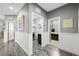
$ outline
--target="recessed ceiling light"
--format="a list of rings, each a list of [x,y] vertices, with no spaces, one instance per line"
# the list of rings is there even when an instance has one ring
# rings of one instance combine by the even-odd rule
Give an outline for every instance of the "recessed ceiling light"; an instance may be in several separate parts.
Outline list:
[[[8,7],[12,10],[15,8],[12,7]]]

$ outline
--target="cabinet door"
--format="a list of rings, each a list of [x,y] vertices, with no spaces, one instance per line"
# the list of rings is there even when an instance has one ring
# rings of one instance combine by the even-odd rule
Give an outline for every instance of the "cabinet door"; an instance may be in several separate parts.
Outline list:
[[[42,45],[41,44],[41,34],[38,34],[38,44]]]

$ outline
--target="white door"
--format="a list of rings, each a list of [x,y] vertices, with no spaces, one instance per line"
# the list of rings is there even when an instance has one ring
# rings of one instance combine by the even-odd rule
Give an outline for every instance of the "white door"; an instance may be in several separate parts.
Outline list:
[[[15,38],[15,26],[14,22],[9,22],[8,25],[8,39],[10,40],[14,40]]]

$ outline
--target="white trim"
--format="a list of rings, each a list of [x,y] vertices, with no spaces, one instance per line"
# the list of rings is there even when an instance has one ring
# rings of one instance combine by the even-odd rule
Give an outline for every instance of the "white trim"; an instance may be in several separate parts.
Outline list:
[[[33,12],[32,15],[32,30],[31,28],[32,32],[33,35],[33,21],[34,15],[38,17],[42,20],[42,30],[41,34],[43,34],[43,30],[44,32],[43,28],[44,30],[43,25],[44,21],[43,23],[44,19],[41,15],[40,15],[36,13]],[[33,52],[33,42],[32,44],[32,54]],[[43,44],[41,42],[41,48]],[[32,43],[33,41],[33,36],[32,38]],[[43,39],[43,38],[42,37],[42,39]],[[42,41],[42,40],[41,39],[41,41]]]
[[[16,21],[8,21],[8,42],[9,40],[9,23],[14,23],[14,28],[15,26],[14,31],[14,41],[15,39],[15,29],[16,31],[15,27],[16,29],[15,25]]]
[[[60,20],[60,16],[54,18],[48,19],[48,32],[51,32],[49,31],[50,27],[49,24],[50,26],[50,21],[56,19],[58,19],[59,21],[59,27],[58,25],[59,29],[59,33],[57,34],[60,34]]]
[[[34,15],[42,19],[43,20],[45,19],[40,15],[36,13],[33,12],[32,15],[32,26],[33,24],[33,19]],[[32,34],[33,32],[33,26],[32,28]]]
[[[5,23],[6,26],[5,26],[5,30],[4,30],[4,42],[8,42],[9,40],[8,40],[8,26],[10,25],[8,24],[9,22],[14,22],[16,26],[16,21],[7,21]],[[17,28],[15,27],[15,28]],[[16,29],[15,29],[16,30]]]
[[[54,18],[48,19],[48,26],[49,38],[49,42],[50,40],[49,45],[51,41],[50,34],[50,21],[56,19],[58,19],[59,20],[59,24],[58,28],[59,26],[59,32],[58,33],[60,36],[60,16]],[[56,43],[54,46],[58,47],[59,41],[53,43]],[[57,38],[60,39],[60,38],[61,37]],[[58,43],[57,44],[57,42],[58,42]]]

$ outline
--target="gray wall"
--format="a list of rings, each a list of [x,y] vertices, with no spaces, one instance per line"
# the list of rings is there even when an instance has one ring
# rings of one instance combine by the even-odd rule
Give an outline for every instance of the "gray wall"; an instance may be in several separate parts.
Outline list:
[[[38,14],[44,17],[44,20],[46,20],[44,24],[47,25],[46,22],[47,24],[47,15],[45,11],[35,4],[25,4],[23,8],[19,11],[17,17],[21,16],[19,15],[24,15],[25,22],[24,23],[24,31],[20,32],[22,31],[17,31],[16,34],[15,38],[16,36],[16,40],[18,43],[24,50],[28,55],[31,55],[33,52],[33,44],[32,35],[31,37],[32,33],[32,12],[38,13],[35,11],[36,7],[39,7],[41,9],[41,13]],[[18,37],[20,36],[24,36],[22,38]],[[45,31],[46,31],[46,30],[45,29]]]
[[[60,16],[61,21],[59,22],[61,22],[60,26],[61,24],[60,29],[60,31],[64,33],[78,33],[78,4],[68,4],[66,5],[61,7],[49,12],[48,15],[48,19]],[[62,27],[62,21],[65,19],[73,19],[74,24],[73,28],[69,28],[65,29]]]
[[[18,13],[17,17],[19,17],[21,15],[25,16],[24,17],[24,28],[23,32],[28,32],[29,28],[28,25],[29,27],[28,23],[29,25],[28,21],[29,23],[29,15],[28,17],[29,13],[29,5],[27,4],[26,3]]]
[[[20,15],[24,15],[25,16],[24,20],[25,19],[24,32],[27,32],[28,33],[32,31],[32,26],[31,28],[32,22],[31,24],[32,18],[32,12],[34,12],[44,17],[44,31],[47,31],[47,12],[40,7],[36,4],[32,3],[27,4],[29,3],[25,4],[23,8],[18,12],[18,17]],[[41,12],[42,13],[39,13],[35,11],[36,7],[40,8]]]
[[[43,24],[44,28],[44,32],[48,31],[47,30],[47,25],[48,27],[47,22],[47,12],[37,5],[37,4],[32,3],[30,4],[29,5],[29,31],[30,33],[32,28],[31,25],[32,18],[31,20],[32,16],[32,12],[34,12],[40,15],[44,18],[44,26]],[[39,8],[41,11],[41,13],[38,13],[36,10],[36,8]]]
[[[5,21],[16,21],[16,17],[17,19],[16,15],[5,15]]]
[[[79,32],[79,3],[78,5],[78,34]]]
[[[7,28],[8,24],[5,23],[8,21],[16,21],[17,20],[17,16],[15,15],[5,15],[5,22],[4,20],[5,24],[5,31],[7,29],[8,31],[8,26]]]

